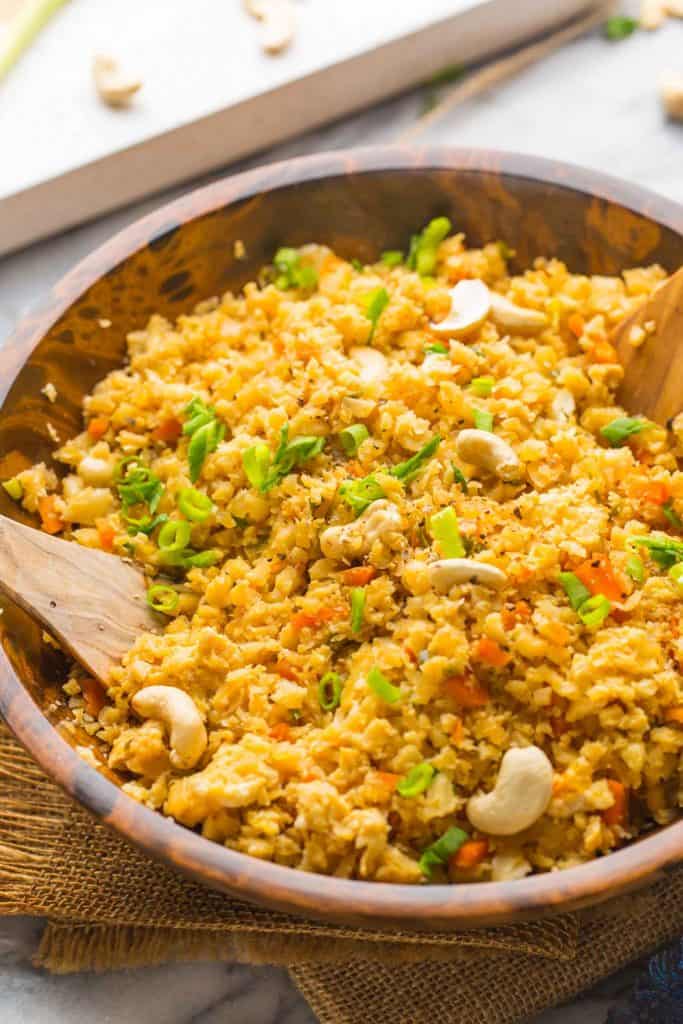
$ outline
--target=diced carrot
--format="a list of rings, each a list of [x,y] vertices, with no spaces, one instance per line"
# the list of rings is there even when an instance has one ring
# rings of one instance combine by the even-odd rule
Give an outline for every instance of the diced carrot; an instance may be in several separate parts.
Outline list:
[[[601,594],[611,601],[622,601],[626,595],[626,591],[623,579],[607,558],[600,556],[588,560],[575,569],[575,574],[593,595]]]
[[[99,713],[105,705],[106,701],[106,693],[101,683],[96,679],[92,677],[86,677],[80,680],[80,685],[87,712],[94,718],[98,717]]]
[[[464,730],[463,724],[460,718],[456,718],[455,722],[451,731],[451,739],[454,744],[459,744],[461,741],[463,736]]]
[[[559,646],[565,646],[569,641],[571,636],[569,631],[561,622],[548,622],[545,628],[545,635],[555,644]]]
[[[182,424],[176,417],[169,417],[161,422],[152,433],[152,438],[157,441],[168,442],[176,441],[181,436],[182,430]]]
[[[341,579],[344,584],[348,586],[359,587],[364,586],[370,582],[376,575],[376,569],[371,566],[358,566],[341,572]]]
[[[87,428],[87,433],[92,440],[99,440],[107,431],[109,429],[110,423],[109,419],[104,417],[95,417],[89,421]]]
[[[49,534],[55,534],[60,532],[64,527],[64,523],[57,513],[55,506],[55,495],[42,496],[38,501],[38,508],[42,523],[42,529]]]
[[[294,629],[299,631],[305,628],[309,628],[314,629],[325,623],[338,619],[345,618],[348,614],[348,610],[339,608],[324,608],[315,613],[297,612],[292,618],[291,623]]]
[[[589,357],[592,362],[605,364],[618,362],[618,356],[616,350],[612,344],[605,339],[601,339],[595,343],[589,353]]]
[[[457,868],[463,869],[472,868],[480,864],[487,857],[489,850],[489,845],[487,839],[475,839],[465,841],[454,855],[450,859],[449,864]]]
[[[374,774],[377,781],[388,789],[393,791],[396,787],[400,778],[398,774],[378,770]]]
[[[101,549],[112,552],[116,533],[114,529],[106,520],[97,520],[96,525]]]
[[[683,705],[679,706],[674,706],[666,710],[664,714],[665,721],[672,724],[683,725]]]
[[[508,608],[504,608],[501,614],[503,625],[506,631],[510,631],[519,621],[528,621],[531,616],[531,610],[529,605],[524,601],[518,601],[512,609]]]
[[[473,655],[475,658],[494,668],[502,668],[511,660],[511,656],[494,640],[488,637],[483,637],[474,645]]]
[[[413,664],[418,664],[419,660],[417,655],[413,649],[409,645],[404,645],[404,649],[409,658]]]
[[[276,671],[281,677],[297,683],[300,679],[300,674],[284,659],[278,659],[275,666]]]
[[[607,783],[614,799],[613,805],[605,810],[602,814],[603,819],[606,825],[611,826],[624,825],[626,821],[628,812],[628,791],[624,785],[619,781],[614,779],[608,779]]]
[[[285,722],[279,722],[269,729],[269,736],[279,742],[289,741],[291,737],[291,733],[289,724]]]
[[[553,777],[552,784],[552,795],[556,797],[566,793],[571,788],[564,774],[558,774]]]
[[[657,481],[635,480],[629,486],[628,491],[630,496],[660,506],[666,503],[671,496],[671,491],[669,485],[663,481]]]
[[[347,472],[352,476],[357,478],[365,475],[365,471],[358,460],[350,460],[346,466]]]
[[[489,695],[486,689],[477,681],[472,674],[460,676],[453,676],[443,682],[443,690],[462,707],[471,709],[485,706],[489,701]]]
[[[574,313],[569,316],[567,323],[568,327],[572,334],[574,334],[576,338],[580,338],[583,334],[585,329],[585,322],[582,316],[578,313]]]

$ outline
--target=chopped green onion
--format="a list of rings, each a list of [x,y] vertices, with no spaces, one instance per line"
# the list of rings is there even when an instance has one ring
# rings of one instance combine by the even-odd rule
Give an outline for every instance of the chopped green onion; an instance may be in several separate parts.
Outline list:
[[[382,253],[380,258],[382,263],[389,268],[393,268],[400,265],[403,261],[403,252],[399,250],[387,250]]]
[[[407,460],[392,467],[388,472],[393,476],[402,481],[403,484],[407,484],[415,478],[427,462],[435,453],[442,439],[437,433],[432,439],[423,446],[420,450]]]
[[[266,443],[258,443],[245,450],[242,454],[243,467],[249,483],[256,489],[263,491],[267,480],[271,457],[270,449]]]
[[[20,4],[15,15],[10,20],[1,37],[0,54],[0,80],[5,76],[21,55],[32,43],[34,39],[52,17],[67,0],[34,0],[34,2]]]
[[[327,440],[323,437],[303,435],[289,442],[287,423],[281,429],[279,446],[271,463],[270,450],[267,445],[260,443],[246,450],[242,456],[243,466],[250,483],[264,494],[277,484],[297,466],[321,453]]]
[[[468,495],[468,483],[467,479],[459,468],[452,462],[451,465],[454,477],[454,481],[458,483],[463,494]]]
[[[475,428],[487,432],[493,432],[494,416],[489,411],[476,408],[472,410],[474,423]]]
[[[568,598],[571,607],[576,611],[591,597],[591,593],[588,589],[574,573],[570,572],[560,572],[558,578]]]
[[[452,507],[448,507],[433,515],[429,521],[429,527],[433,537],[438,541],[442,553],[445,558],[459,558],[464,557],[466,553],[462,538],[459,531],[457,515]]]
[[[470,388],[478,397],[488,397],[491,393],[495,384],[495,378],[488,376],[479,377],[473,378],[470,384]]]
[[[366,601],[366,593],[364,589],[360,587],[352,589],[350,597],[351,601],[351,632],[355,634],[359,632],[362,628]]]
[[[343,429],[338,435],[341,444],[346,454],[352,456],[356,454],[360,446],[369,436],[369,432],[367,428],[364,424],[354,424]]]
[[[131,517],[125,514],[122,517],[127,527],[127,531],[132,537],[138,533],[142,533],[148,536],[160,525],[168,521],[168,515],[163,513],[153,517],[148,515],[138,518]]]
[[[668,573],[669,577],[677,584],[679,588],[683,590],[683,563],[678,563],[669,568]]]
[[[167,522],[163,525],[159,533],[158,540],[158,546],[161,551],[169,553],[177,553],[181,552],[186,548],[191,536],[191,527],[190,523],[184,520],[173,519]]]
[[[683,542],[670,538],[632,536],[628,538],[628,544],[645,547],[654,561],[663,568],[668,568],[676,562],[683,561]]]
[[[386,497],[385,492],[374,476],[370,475],[362,479],[345,481],[339,488],[339,494],[343,501],[350,506],[358,516],[375,501]]]
[[[324,674],[319,682],[318,689],[318,698],[321,708],[326,711],[333,711],[340,705],[342,690],[342,681],[340,676],[335,672],[330,671]]]
[[[147,591],[147,603],[153,610],[170,616],[176,609],[179,603],[179,596],[176,590],[170,586],[161,584],[157,584],[149,587]]]
[[[632,555],[628,561],[625,568],[626,574],[636,582],[642,583],[644,579],[644,566],[642,560],[635,555]]]
[[[363,264],[360,260],[356,258],[351,258],[350,262],[354,270],[358,272],[363,272],[364,268]]]
[[[318,274],[314,267],[309,264],[302,264],[300,254],[295,248],[283,247],[277,250],[274,259],[274,264],[277,274],[274,284],[281,290],[286,290],[295,288],[308,290],[315,288],[318,282]]]
[[[366,681],[370,689],[379,697],[387,703],[394,704],[401,698],[401,690],[397,687],[391,684],[389,681],[378,668],[372,667],[366,676]]]
[[[628,16],[616,15],[607,19],[604,24],[604,33],[607,39],[611,41],[620,41],[628,37],[635,32],[638,26],[638,21]]]
[[[436,773],[436,769],[429,762],[424,762],[415,766],[409,771],[405,777],[400,780],[396,788],[399,795],[405,798],[413,798],[425,792],[429,787]]]
[[[407,261],[409,269],[416,270],[419,275],[423,277],[432,275],[436,269],[438,248],[451,231],[451,221],[445,217],[439,217],[430,221],[420,234],[412,237]]]
[[[114,478],[120,499],[125,508],[141,503],[148,504],[150,514],[154,515],[164,491],[164,487],[160,479],[148,467],[144,466],[138,456],[129,456],[119,461],[114,472]]]
[[[610,613],[611,609],[611,603],[604,595],[598,594],[585,601],[578,610],[578,614],[583,624],[589,627],[595,627],[600,625],[607,617]]]
[[[608,424],[600,429],[600,434],[607,440],[611,447],[621,447],[629,437],[639,433],[649,428],[651,424],[645,419],[633,417],[621,417],[612,421]]]
[[[193,483],[199,478],[203,464],[208,454],[215,451],[225,434],[225,425],[214,420],[205,424],[193,433],[188,448],[188,462],[190,470],[190,478]]]
[[[208,496],[194,488],[183,488],[178,495],[178,507],[185,518],[191,521],[201,523],[205,522],[210,516],[214,510],[215,506]]]
[[[673,506],[671,498],[661,506],[661,511],[667,519],[675,528],[679,529],[683,526],[683,522]]]
[[[20,501],[24,494],[22,482],[15,478],[13,478],[3,481],[2,485],[9,497],[16,501]]]
[[[431,877],[433,868],[447,864],[448,860],[453,856],[468,838],[468,834],[458,827],[452,826],[439,839],[424,850],[417,864],[425,876]]]
[[[195,396],[186,407],[183,412],[185,419],[182,430],[183,434],[191,436],[194,432],[217,418],[216,410],[212,406],[207,406],[199,396]]]
[[[445,355],[449,354],[450,350],[448,346],[440,342],[436,342],[429,345],[425,346],[424,350],[426,354],[438,354]]]
[[[220,557],[220,551],[215,549],[208,549],[198,552],[194,552],[190,549],[186,549],[183,553],[182,564],[184,568],[193,567],[205,568],[216,564]]]
[[[387,290],[383,287],[379,287],[368,294],[365,299],[365,312],[367,317],[371,323],[371,328],[367,339],[368,343],[372,341],[379,319],[390,300]]]

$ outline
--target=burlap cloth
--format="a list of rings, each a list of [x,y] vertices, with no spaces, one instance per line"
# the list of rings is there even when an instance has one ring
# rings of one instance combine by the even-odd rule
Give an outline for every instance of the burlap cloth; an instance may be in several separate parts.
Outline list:
[[[467,933],[413,935],[396,931],[390,935],[319,924],[260,909],[200,887],[147,859],[70,802],[43,774],[0,723],[0,914],[37,914],[49,918],[35,963],[57,973],[157,964],[169,960],[212,959],[284,965],[323,1024],[357,1024],[368,1019],[376,1024],[511,1024],[562,1000],[683,931],[683,871],[675,872],[645,891],[602,907],[531,923]]]

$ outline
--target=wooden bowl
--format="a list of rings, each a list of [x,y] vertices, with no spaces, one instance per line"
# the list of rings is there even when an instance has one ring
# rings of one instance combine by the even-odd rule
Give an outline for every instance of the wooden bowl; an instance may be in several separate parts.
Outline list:
[[[81,429],[81,398],[102,376],[122,363],[126,333],[143,325],[154,310],[174,317],[204,298],[245,284],[282,244],[327,243],[343,255],[369,261],[384,249],[404,247],[408,236],[436,214],[447,214],[473,245],[501,238],[515,248],[517,268],[527,267],[536,255],[559,256],[575,272],[610,273],[657,260],[671,271],[683,263],[683,207],[595,173],[534,158],[466,150],[373,148],[288,161],[229,178],[183,197],[132,225],[84,260],[56,285],[44,308],[23,322],[1,354],[3,404],[0,413],[0,480],[37,459],[51,460],[50,423],[63,440]],[[41,642],[40,630],[15,606],[7,606],[1,620],[0,709],[12,730],[48,774],[86,808],[146,852],[210,886],[262,904],[327,920],[368,926],[439,930],[497,924],[594,903],[651,881],[683,858],[683,820],[618,851],[574,869],[503,883],[413,886],[341,880],[289,869],[232,852],[142,806],[121,792],[112,773],[96,771],[77,755],[59,731],[59,683],[67,669],[61,654]],[[40,391],[48,380],[56,386],[60,400],[51,405]],[[17,518],[21,511],[1,492],[0,511]],[[235,241],[243,240],[248,258],[240,262],[233,257]]]

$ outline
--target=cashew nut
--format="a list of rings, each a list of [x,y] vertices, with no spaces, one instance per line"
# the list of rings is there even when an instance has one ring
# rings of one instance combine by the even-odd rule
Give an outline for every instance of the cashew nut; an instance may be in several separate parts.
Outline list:
[[[553,767],[545,753],[535,745],[524,748],[514,748],[507,751],[502,759],[498,776],[494,789],[489,794],[477,794],[469,799],[466,810],[469,821],[479,831],[493,835],[511,835],[524,831],[532,825],[544,814],[552,795]]]
[[[93,62],[93,74],[96,87],[100,98],[108,105],[115,108],[119,108],[127,106],[143,84],[140,79],[124,73],[115,59],[105,55],[97,55]]]
[[[497,476],[503,480],[513,480],[518,479],[521,473],[521,464],[515,452],[510,445],[497,435],[491,432],[477,429],[468,428],[459,432],[456,441],[456,450],[458,454],[464,461],[477,466]]]
[[[396,506],[387,500],[378,500],[371,505],[354,521],[344,525],[328,527],[320,536],[321,550],[326,557],[337,560],[353,561],[370,551],[374,543],[379,540],[387,547],[398,546],[393,542],[402,535],[402,518]]]
[[[207,747],[207,734],[202,718],[194,702],[187,693],[176,687],[160,685],[153,685],[140,690],[132,697],[131,706],[140,717],[157,719],[165,725],[169,733],[170,755],[171,764],[177,769],[184,770],[194,767],[201,757]]]
[[[478,584],[496,589],[503,587],[507,581],[507,575],[496,567],[473,559],[463,558],[449,558],[435,561],[429,565],[429,576],[430,584],[436,589],[446,593],[455,584],[470,583]]]
[[[673,17],[683,18],[683,0],[665,0],[665,6],[667,14]]]
[[[296,25],[295,13],[291,0],[244,0],[244,6],[248,13],[262,22],[263,28],[261,44],[264,51],[273,54],[279,53],[288,47],[294,38]]]
[[[490,292],[490,314],[491,318],[497,326],[507,332],[519,334],[532,334],[537,333],[547,326],[548,321],[546,315],[542,312],[517,305],[498,293]]]
[[[660,81],[660,97],[663,105],[667,113],[672,119],[683,120],[683,73],[672,71],[664,73]]]
[[[491,293],[483,281],[476,279],[466,279],[458,282],[450,291],[451,305],[450,311],[444,320],[437,323],[430,323],[430,329],[436,333],[452,337],[462,337],[481,325],[488,315],[491,307]]]
[[[660,27],[663,23],[667,14],[666,3],[662,0],[642,0],[640,10],[639,23],[642,28],[649,30],[654,30]]]
[[[560,421],[564,421],[568,420],[575,410],[575,401],[573,395],[567,389],[561,389],[555,395],[551,403],[551,413],[554,419]]]
[[[387,373],[387,363],[386,359],[382,353],[376,349],[366,346],[358,346],[351,349],[349,353],[350,357],[358,364],[359,370],[359,375],[362,381],[366,383],[372,383],[383,379]]]

